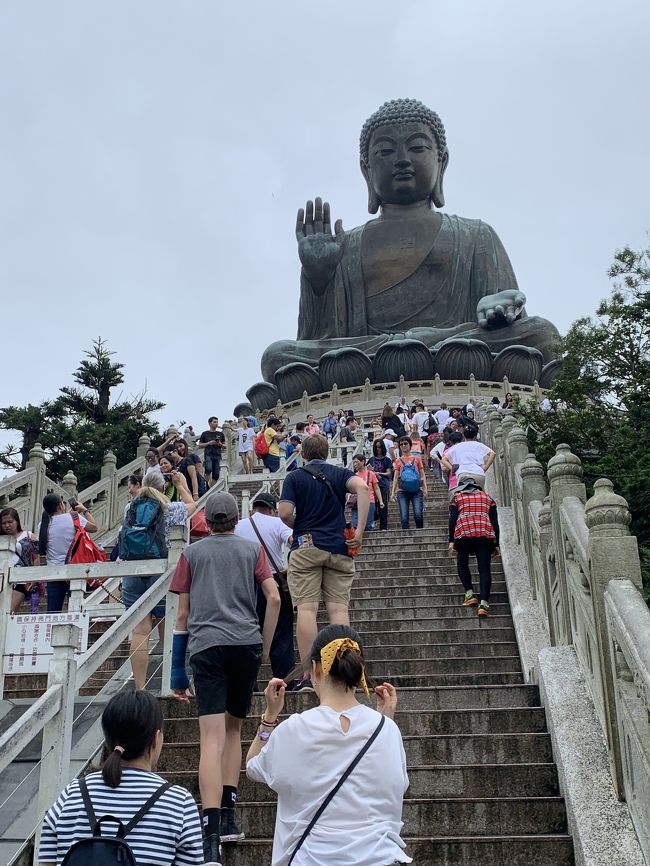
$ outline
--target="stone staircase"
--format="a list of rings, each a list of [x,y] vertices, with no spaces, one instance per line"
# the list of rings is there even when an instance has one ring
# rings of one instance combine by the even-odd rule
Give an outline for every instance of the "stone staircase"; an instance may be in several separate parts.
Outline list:
[[[397,507],[392,505],[388,532],[368,535],[357,561],[357,575],[352,594],[351,621],[363,637],[371,675],[377,682],[387,679],[399,688],[396,720],[403,734],[410,782],[402,813],[408,853],[423,866],[569,866],[574,863],[572,839],[567,832],[567,820],[538,689],[524,683],[502,568],[498,560],[493,569],[492,615],[486,622],[460,605],[462,591],[446,547],[446,491],[439,484],[426,503],[425,530],[402,532],[397,528]],[[275,813],[274,794],[264,786],[250,782],[242,771],[240,780],[238,818],[247,840],[225,849],[224,866],[261,866],[270,862]],[[166,743],[158,770],[167,778],[189,788],[198,799],[198,724],[193,708],[164,699]],[[243,732],[245,754],[263,708],[263,697],[257,694]],[[287,694],[285,712],[302,711],[315,705],[315,695]],[[263,683],[271,673],[264,667],[260,678]]]

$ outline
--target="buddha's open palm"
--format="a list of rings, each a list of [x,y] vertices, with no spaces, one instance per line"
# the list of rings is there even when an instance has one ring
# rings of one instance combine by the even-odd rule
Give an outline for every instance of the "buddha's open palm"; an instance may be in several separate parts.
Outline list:
[[[345,234],[340,219],[336,221],[333,235],[332,230],[329,203],[317,197],[314,202],[308,201],[304,210],[300,209],[297,214],[296,233],[300,260],[310,279],[321,284],[328,281],[342,258]]]
[[[488,295],[480,299],[477,305],[477,320],[480,327],[485,328],[500,327],[512,323],[520,316],[526,302],[526,297],[522,291],[511,289]]]

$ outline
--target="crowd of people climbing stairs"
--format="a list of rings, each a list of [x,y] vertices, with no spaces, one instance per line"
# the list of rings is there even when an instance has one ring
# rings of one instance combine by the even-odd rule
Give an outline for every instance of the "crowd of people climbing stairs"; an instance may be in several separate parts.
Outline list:
[[[311,415],[290,429],[285,419],[271,416],[257,434],[252,419],[245,419],[237,431],[241,456],[257,456],[272,473],[279,469],[282,452],[288,463],[279,498],[265,491],[253,498],[251,515],[240,520],[238,501],[220,489],[209,493],[202,510],[207,535],[186,547],[176,566],[169,591],[178,595],[169,687],[178,702],[196,701],[200,741],[199,784],[202,816],[188,790],[164,782],[154,771],[164,742],[159,704],[146,690],[149,635],[156,623],[163,636],[165,607],[163,599],[134,630],[130,641],[134,689],[124,689],[109,702],[102,717],[105,745],[102,770],[70,783],[46,815],[42,828],[39,857],[40,866],[92,864],[221,864],[223,848],[245,838],[234,819],[241,763],[241,725],[250,710],[262,663],[270,663],[271,677],[264,691],[266,706],[245,761],[248,778],[273,789],[278,796],[272,865],[353,864],[376,866],[412,862],[400,837],[402,802],[408,783],[404,746],[394,720],[397,693],[391,683],[371,684],[360,635],[350,626],[349,605],[357,558],[367,533],[388,530],[388,508],[397,501],[401,531],[409,530],[411,510],[416,530],[424,527],[426,498],[431,485],[445,485],[449,504],[449,545],[464,592],[458,602],[488,617],[492,558],[500,552],[496,503],[485,491],[485,475],[496,455],[480,440],[474,405],[450,410],[444,403],[434,412],[402,402],[385,408],[369,429],[381,434],[363,437],[364,425],[350,413],[330,413],[320,426]],[[118,559],[166,557],[171,526],[187,524],[205,490],[218,480],[225,435],[213,417],[196,444],[205,456],[203,461],[185,439],[171,438],[147,453],[147,472],[130,479],[131,495],[115,550]],[[49,563],[70,561],[68,550],[80,533],[94,532],[97,524],[82,504],[47,496],[38,539],[22,531],[18,515],[6,508],[0,515],[1,532],[15,536],[17,565],[31,566],[39,552]],[[316,692],[318,706],[281,721],[286,692]],[[124,577],[121,590],[125,607],[133,605],[157,578]],[[332,441],[352,443],[351,467],[329,463]],[[67,588],[59,582],[54,595],[48,585],[48,608],[61,610]],[[330,625],[319,631],[316,618],[322,602]],[[477,596],[468,561],[475,556],[479,579]],[[120,828],[107,837],[104,824],[109,820]],[[27,582],[14,590],[27,596],[33,583]],[[299,661],[294,658],[294,629]],[[360,689],[367,702],[356,700]]]

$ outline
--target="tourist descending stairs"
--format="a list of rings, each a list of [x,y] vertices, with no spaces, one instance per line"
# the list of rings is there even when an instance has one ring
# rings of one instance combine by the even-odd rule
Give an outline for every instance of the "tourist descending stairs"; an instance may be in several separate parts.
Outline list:
[[[431,492],[426,505],[424,530],[403,532],[397,528],[397,507],[393,505],[388,531],[368,534],[357,562],[357,576],[352,590],[351,622],[363,638],[371,675],[377,682],[388,680],[398,688],[398,709],[395,719],[403,735],[410,781],[403,808],[404,838],[417,866],[569,866],[574,862],[564,803],[559,794],[558,779],[538,689],[524,682],[500,559],[494,561],[490,619],[478,618],[475,608],[462,607],[463,591],[447,549],[447,493],[439,483]],[[236,817],[247,840],[224,848],[224,866],[265,866],[270,863],[275,813],[274,794],[265,786],[250,782],[242,771]],[[189,788],[198,799],[198,723],[193,702],[189,707],[165,698],[165,747],[158,770],[167,778]],[[254,734],[264,705],[262,695],[255,695],[251,717],[243,725],[244,755]],[[315,694],[286,694],[285,710],[289,713],[315,706]],[[261,672],[262,682],[271,675],[266,665]]]

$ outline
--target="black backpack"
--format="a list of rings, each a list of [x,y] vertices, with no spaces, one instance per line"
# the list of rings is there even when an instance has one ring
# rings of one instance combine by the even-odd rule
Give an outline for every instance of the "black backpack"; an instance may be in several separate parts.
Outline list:
[[[155,791],[127,824],[123,825],[120,819],[110,815],[105,815],[98,819],[94,811],[85,779],[81,778],[78,783],[93,835],[89,838],[80,840],[73,844],[64,857],[61,866],[138,866],[134,854],[124,837],[129,834],[154,804],[173,784],[168,782],[163,784]],[[102,837],[101,830],[101,822],[117,823],[118,831],[116,837]]]

